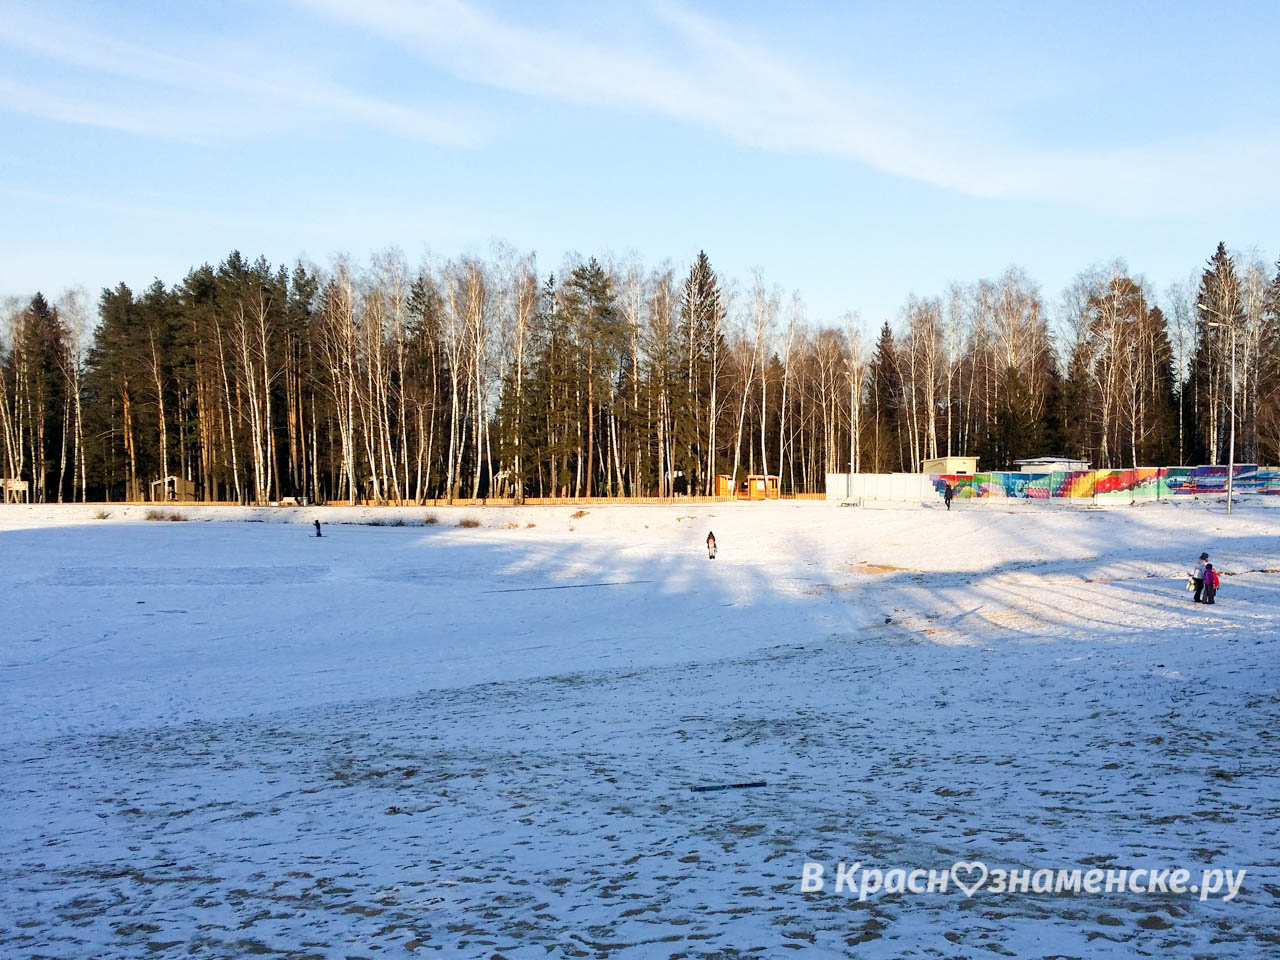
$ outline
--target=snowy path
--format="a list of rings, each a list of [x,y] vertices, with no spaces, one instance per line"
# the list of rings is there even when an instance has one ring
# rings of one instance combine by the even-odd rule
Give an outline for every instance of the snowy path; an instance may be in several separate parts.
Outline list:
[[[10,571],[0,652],[0,954],[18,956],[371,956],[388,951],[455,956],[778,956],[785,947],[805,956],[1261,956],[1280,943],[1279,576],[1280,512],[1176,509],[1077,514],[842,510],[821,503],[691,508],[441,511],[437,528],[329,526],[319,542],[297,524],[61,522],[68,514],[0,513],[0,546]],[[801,894],[798,880],[805,860],[941,869],[962,858],[1007,867],[1248,868],[1244,890],[1230,903],[1184,895],[906,894]],[[1176,577],[1203,543],[1230,573],[1216,608],[1192,607]],[[762,789],[692,795],[688,785],[767,779]],[[723,552],[710,564],[700,546],[711,525]],[[445,525],[464,513],[487,523],[475,531]]]

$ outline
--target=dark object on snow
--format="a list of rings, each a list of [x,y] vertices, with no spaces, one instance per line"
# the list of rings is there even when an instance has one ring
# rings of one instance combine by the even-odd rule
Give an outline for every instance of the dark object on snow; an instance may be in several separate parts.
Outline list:
[[[694,786],[690,787],[691,792],[709,792],[733,789],[740,789],[762,787],[767,786],[767,782],[763,781],[745,783],[705,786]]]
[[[314,523],[316,533],[315,534],[317,538],[322,536],[321,530],[321,526],[320,522],[317,518]]]
[[[952,501],[954,497],[954,489],[950,483],[946,483],[944,491],[944,502],[947,510],[950,510]]]
[[[709,559],[715,559],[717,551],[717,546],[716,539],[713,532],[709,532],[706,541]]]

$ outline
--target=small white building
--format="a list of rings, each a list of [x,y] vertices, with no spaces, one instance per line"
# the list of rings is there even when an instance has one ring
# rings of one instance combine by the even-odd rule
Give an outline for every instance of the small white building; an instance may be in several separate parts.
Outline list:
[[[1061,472],[1075,472],[1088,471],[1092,469],[1089,461],[1063,457],[1048,456],[1015,460],[1015,465],[1020,472],[1039,474]]]
[[[977,472],[978,458],[965,456],[945,456],[936,458],[924,460],[921,465],[921,472],[932,475],[964,475],[971,476]]]

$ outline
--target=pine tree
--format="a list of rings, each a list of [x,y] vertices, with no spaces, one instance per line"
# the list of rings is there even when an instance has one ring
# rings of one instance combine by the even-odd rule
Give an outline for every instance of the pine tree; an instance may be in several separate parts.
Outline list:
[[[1259,431],[1259,460],[1268,463],[1280,463],[1280,260],[1277,260],[1275,274],[1268,287],[1260,347],[1261,359],[1258,390],[1260,400]]]
[[[1226,463],[1231,413],[1231,352],[1233,331],[1241,319],[1241,290],[1233,259],[1228,255],[1224,243],[1220,242],[1202,275],[1197,298],[1198,325],[1196,343],[1191,362],[1191,380],[1194,420],[1202,446],[1215,463]]]
[[[1062,414],[1060,432],[1063,452],[1069,456],[1089,460],[1093,459],[1093,424],[1096,401],[1092,373],[1094,346],[1089,338],[1081,337],[1071,347],[1068,357],[1065,381],[1063,385],[1060,409]]]
[[[720,401],[721,362],[724,355],[723,321],[726,313],[719,280],[705,252],[700,251],[684,284],[681,298],[678,331],[681,342],[684,363],[679,385],[681,396],[675,398],[674,407],[685,412],[675,423],[674,430],[680,458],[678,464],[685,477],[687,493],[694,494],[700,488],[706,493],[711,493],[716,471],[718,408]]]
[[[36,293],[18,319],[18,334],[15,352],[20,355],[21,367],[16,383],[21,422],[25,422],[27,435],[26,449],[31,473],[31,498],[37,502],[63,499],[63,478],[61,469],[54,475],[55,464],[61,464],[65,433],[67,394],[64,372],[69,345],[67,335],[57,311],[40,293]]]
[[[880,473],[900,469],[903,461],[900,439],[901,401],[901,379],[898,367],[897,350],[892,330],[887,320],[882,327],[870,367],[870,384],[873,424],[873,452],[874,472]]]
[[[566,286],[565,309],[586,362],[585,376],[587,425],[584,472],[586,497],[594,496],[596,468],[596,397],[609,392],[611,383],[616,381],[618,355],[623,345],[623,327],[616,307],[611,278],[595,259],[591,258],[588,263],[574,269]]]
[[[139,396],[144,379],[138,359],[142,354],[138,311],[133,292],[122,282],[115,289],[103,290],[99,302],[99,322],[89,353],[87,383],[90,393],[97,401],[88,407],[93,414],[88,433],[104,440],[97,452],[98,471],[103,487],[103,497],[109,500],[118,496],[128,500],[141,500],[143,496],[142,481],[147,464],[139,448]]]

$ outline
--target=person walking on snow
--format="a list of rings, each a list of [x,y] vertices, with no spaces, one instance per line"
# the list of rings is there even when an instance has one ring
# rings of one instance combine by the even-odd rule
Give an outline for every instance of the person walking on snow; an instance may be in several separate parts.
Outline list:
[[[1220,581],[1218,574],[1211,563],[1206,563],[1204,571],[1204,596],[1203,603],[1208,604],[1214,604],[1217,589]]]
[[[1202,553],[1199,558],[1191,575],[1194,587],[1193,602],[1197,603],[1202,602],[1202,592],[1204,588],[1204,580],[1206,567],[1209,556],[1207,553]]]
[[[706,541],[709,559],[715,559],[717,551],[716,539],[713,532],[709,532]]]
[[[949,511],[954,497],[954,488],[949,482],[945,483],[944,492],[944,502],[947,510]]]

